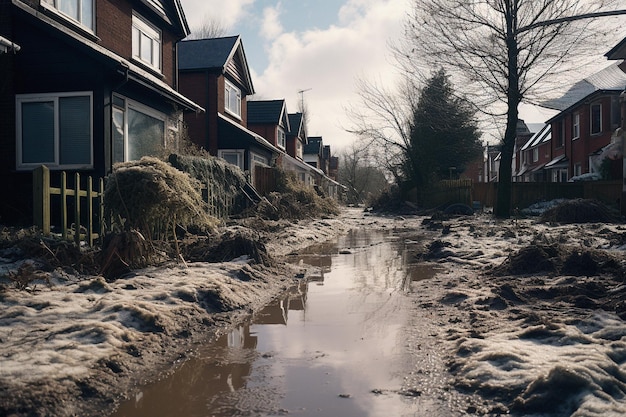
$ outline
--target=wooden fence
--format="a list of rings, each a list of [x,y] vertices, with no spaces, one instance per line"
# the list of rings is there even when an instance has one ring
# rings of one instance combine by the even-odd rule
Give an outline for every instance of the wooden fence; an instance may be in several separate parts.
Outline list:
[[[104,235],[104,203],[103,199],[104,187],[104,179],[98,179],[98,190],[93,190],[93,177],[87,177],[86,190],[81,189],[81,181],[80,174],[76,173],[74,177],[74,188],[67,188],[67,172],[61,172],[61,183],[59,187],[52,187],[50,183],[50,170],[45,166],[41,166],[33,171],[33,217],[35,225],[39,227],[44,234],[51,234],[51,204],[52,196],[60,196],[60,206],[59,204],[61,236],[65,239],[72,238],[77,246],[84,240],[89,246],[93,246],[95,240]],[[69,209],[73,205],[73,224],[68,224]],[[94,225],[94,210],[97,216],[97,231]],[[86,212],[82,214],[83,201],[84,199]]]
[[[513,183],[511,193],[512,207],[526,208],[534,203],[562,198],[571,199],[575,198],[594,199],[610,206],[619,206],[619,201],[621,197],[622,183],[621,179],[612,181],[592,181],[560,183],[542,182],[535,182]],[[472,201],[478,201],[484,207],[495,207],[498,183],[473,183],[472,188]]]
[[[420,193],[416,196],[418,204],[425,208],[434,208],[455,203],[462,203],[470,206],[472,202],[472,179],[458,179],[456,180],[445,180],[441,181],[436,185]]]
[[[74,187],[67,187],[67,172],[60,172],[60,185],[56,187],[51,186],[50,171],[45,165],[33,170],[33,221],[46,235],[51,234],[53,221],[60,227],[60,233],[64,239],[72,239],[78,246],[82,240],[92,247],[96,240],[110,230],[111,222],[105,219],[104,190],[104,182],[102,178],[96,180],[98,187],[94,190],[93,185],[94,180],[91,176],[86,178],[86,189],[81,189],[81,179],[80,174],[74,173]],[[228,218],[236,204],[236,196],[226,192],[219,193],[224,188],[218,186],[210,181],[200,187],[203,198],[207,204],[207,211],[209,215],[221,219]],[[71,224],[67,218],[74,218]],[[58,216],[53,220],[53,213]]]

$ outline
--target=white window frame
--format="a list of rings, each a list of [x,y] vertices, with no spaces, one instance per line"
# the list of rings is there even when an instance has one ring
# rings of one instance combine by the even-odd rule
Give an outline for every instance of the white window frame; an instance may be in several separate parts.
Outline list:
[[[75,0],[78,15],[78,19],[62,11],[59,3],[63,0],[45,0],[41,2],[42,7],[55,13],[75,24],[76,24],[90,32],[95,34],[95,24],[96,4],[95,0],[90,0],[91,4],[91,9],[90,24],[86,24],[84,23],[86,19],[82,16],[83,12],[83,0]]]
[[[572,139],[578,139],[580,136],[580,113],[576,113],[573,115],[572,134]]]
[[[286,134],[283,128],[279,127],[278,126],[277,133],[277,145],[280,149],[285,150],[286,148]]]
[[[573,169],[573,176],[578,176],[582,175],[582,164],[580,163],[575,163]]]
[[[242,94],[240,89],[232,83],[225,78],[225,92],[224,96],[225,106],[225,111],[235,116],[240,119],[241,117],[241,106]],[[230,103],[231,97],[234,93],[236,99],[235,101],[236,105],[235,109],[231,108]]]
[[[218,157],[223,159],[225,160],[227,159],[223,156],[226,155],[235,155],[237,158],[237,164],[234,165],[238,166],[243,172],[244,168],[244,150],[242,149],[219,149],[218,152]]]
[[[597,135],[601,133],[602,133],[602,104],[600,103],[594,103],[590,105],[590,134],[593,135]],[[598,108],[598,119],[599,117],[598,124],[597,129],[598,130],[594,131],[594,108]]]
[[[162,71],[162,46],[163,42],[162,33],[160,29],[149,22],[137,13],[133,12],[132,19],[132,55],[133,59],[161,73]],[[150,58],[143,56],[143,42],[149,39],[149,45],[151,54]]]
[[[162,145],[165,149],[167,145],[166,141],[167,139],[168,117],[164,114],[150,107],[123,96],[116,96],[124,100],[124,108],[115,106],[115,108],[123,110],[124,116],[124,125],[123,129],[124,141],[124,162],[129,162],[129,152],[128,113],[129,109],[130,109],[161,121],[164,123],[164,136],[162,139]]]
[[[55,169],[93,169],[93,92],[89,91],[81,91],[79,92],[47,93],[39,94],[24,94],[16,95],[16,170],[31,170],[45,164],[48,168]],[[89,141],[90,147],[89,154],[89,163],[85,164],[60,164],[60,149],[61,143],[59,123],[59,99],[64,97],[89,97],[89,115],[90,119],[89,134]],[[23,163],[22,112],[22,103],[34,103],[45,102],[54,102],[54,159],[50,161],[44,161],[33,163]]]
[[[539,149],[540,148],[536,147],[532,149],[532,158],[533,162],[537,162],[539,159]]]

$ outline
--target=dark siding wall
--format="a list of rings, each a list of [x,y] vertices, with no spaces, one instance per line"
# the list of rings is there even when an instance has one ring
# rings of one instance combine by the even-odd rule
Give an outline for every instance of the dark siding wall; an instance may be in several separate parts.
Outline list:
[[[277,132],[277,127],[274,125],[249,125],[247,128],[254,132],[266,139],[270,143],[275,146],[277,146],[277,142],[276,138]]]

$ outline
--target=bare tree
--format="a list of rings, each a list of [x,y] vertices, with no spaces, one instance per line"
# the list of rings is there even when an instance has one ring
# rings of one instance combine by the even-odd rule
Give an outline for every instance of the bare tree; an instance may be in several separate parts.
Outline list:
[[[378,168],[375,161],[371,156],[370,148],[363,147],[361,142],[354,142],[350,147],[340,152],[340,160],[338,178],[340,182],[348,188],[347,193],[347,202],[351,204],[360,204],[365,202],[371,197],[377,196],[390,185],[389,184],[382,169]]]
[[[216,17],[206,16],[202,23],[198,26],[192,29],[188,39],[209,39],[221,37],[225,36],[227,31],[227,27]]]
[[[497,121],[504,121],[505,130],[502,142],[501,159],[497,202],[494,212],[497,217],[509,217],[511,207],[511,186],[512,162],[518,117],[518,106],[523,102],[536,103],[542,98],[546,99],[557,90],[557,79],[563,85],[563,72],[579,67],[586,57],[595,56],[599,48],[606,48],[610,34],[616,35],[615,27],[607,24],[600,26],[596,20],[587,18],[599,16],[610,8],[622,3],[616,0],[487,0],[479,1],[457,0],[416,0],[407,30],[408,42],[396,50],[404,69],[409,73],[424,74],[424,68],[441,67],[454,74],[464,87],[472,88],[469,92],[477,108]]]

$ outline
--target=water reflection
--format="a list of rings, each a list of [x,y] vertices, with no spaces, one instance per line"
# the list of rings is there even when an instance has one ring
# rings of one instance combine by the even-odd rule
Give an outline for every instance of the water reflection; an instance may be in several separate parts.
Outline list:
[[[300,416],[399,416],[406,412],[408,405],[395,393],[401,387],[403,338],[401,330],[404,323],[407,299],[403,295],[413,280],[422,279],[430,270],[411,263],[411,251],[406,243],[393,238],[390,234],[363,230],[353,232],[332,243],[312,247],[292,257],[293,262],[312,266],[319,270],[311,282],[301,282],[256,314],[252,322],[241,326],[200,352],[198,357],[183,364],[178,371],[157,384],[145,387],[135,399],[122,405],[114,416],[225,416],[294,414]],[[389,394],[378,395],[373,392],[385,392]]]

